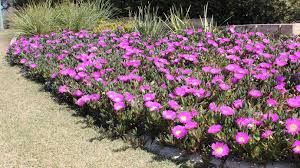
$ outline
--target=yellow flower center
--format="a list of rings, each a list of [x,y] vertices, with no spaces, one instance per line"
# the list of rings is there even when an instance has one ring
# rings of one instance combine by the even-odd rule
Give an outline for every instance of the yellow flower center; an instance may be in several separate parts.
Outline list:
[[[181,133],[180,129],[179,131],[178,129],[175,133],[176,135],[180,135]]]
[[[297,152],[300,152],[300,146],[297,146],[293,149]]]
[[[299,127],[295,124],[291,124],[290,126],[290,130],[293,132],[295,132],[298,128]]]
[[[215,151],[219,154],[223,153],[223,148],[222,147],[218,147],[218,149],[217,147]]]
[[[241,142],[245,142],[245,138],[244,137],[240,137],[239,140]]]
[[[186,121],[187,119],[187,117],[186,116],[182,116],[181,119],[182,121]]]

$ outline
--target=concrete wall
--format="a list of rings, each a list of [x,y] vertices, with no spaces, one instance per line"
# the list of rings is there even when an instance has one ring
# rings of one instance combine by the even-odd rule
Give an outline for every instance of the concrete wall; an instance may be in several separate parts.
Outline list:
[[[300,23],[295,23],[293,24],[256,24],[240,25],[236,25],[236,29],[238,32],[245,31],[252,31],[257,32],[257,31],[265,33],[281,33],[287,35],[300,35]]]

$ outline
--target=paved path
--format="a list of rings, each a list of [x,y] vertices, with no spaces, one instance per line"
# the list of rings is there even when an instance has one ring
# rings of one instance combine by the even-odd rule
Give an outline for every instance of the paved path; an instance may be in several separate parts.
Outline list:
[[[72,167],[77,168],[85,167],[114,168],[142,168],[155,167],[159,168],[166,167],[176,167],[176,165],[168,161],[161,161],[153,160],[156,156],[140,149],[135,150],[131,148],[124,151],[116,151],[127,145],[120,140],[112,141],[105,139],[100,141],[96,140],[91,143],[89,140],[100,135],[93,128],[82,128],[85,124],[77,124],[83,118],[71,116],[75,112],[63,105],[60,105],[52,99],[50,94],[42,91],[41,85],[26,79],[20,75],[18,67],[10,67],[4,59],[4,52],[12,36],[12,31],[0,32],[0,130],[0,168],[20,167],[23,168],[40,167],[44,168],[49,167],[53,168],[57,167],[62,168]]]

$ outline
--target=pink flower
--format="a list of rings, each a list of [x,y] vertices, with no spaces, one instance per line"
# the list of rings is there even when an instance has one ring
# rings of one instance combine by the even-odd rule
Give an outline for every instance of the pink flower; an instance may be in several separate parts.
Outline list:
[[[234,109],[230,108],[232,107],[226,106],[224,106],[224,105],[220,107],[220,110],[221,114],[226,115],[224,116],[229,116],[234,115],[235,112]]]
[[[149,94],[145,94],[143,97],[144,101],[151,101],[155,99],[155,94],[153,93],[147,93]]]
[[[84,94],[83,93],[82,91],[78,89],[78,90],[75,91],[71,94],[76,97],[80,97]]]
[[[295,87],[298,92],[300,93],[300,84]]]
[[[185,81],[187,85],[198,86],[201,84],[201,80],[195,78],[189,77],[185,79]]]
[[[217,125],[213,125],[209,127],[208,132],[210,134],[216,134],[220,132],[222,128],[223,127],[219,124],[215,124]]]
[[[100,99],[100,95],[95,93],[90,95],[89,94],[91,101],[98,101]]]
[[[182,87],[177,87],[175,90],[175,94],[178,96],[184,96],[186,93],[186,89]]]
[[[164,110],[162,114],[164,119],[169,120],[174,120],[176,117],[176,112],[175,112],[171,110],[165,110],[165,112]]]
[[[296,118],[290,118],[286,120],[285,125],[287,130],[289,134],[294,135],[295,135],[299,134],[300,130],[300,120]]]
[[[186,122],[185,127],[187,130],[190,130],[198,127],[198,123],[194,121],[191,121],[187,123]]]
[[[209,104],[209,110],[214,111],[212,112],[216,112],[218,109],[217,105],[213,102]]]
[[[294,108],[299,108],[300,106],[300,96],[295,96],[297,97],[287,99],[287,103],[289,107]]]
[[[24,64],[28,61],[24,58],[22,58],[20,61],[21,64]]]
[[[172,128],[172,134],[175,138],[180,139],[187,135],[188,132],[187,131],[185,127],[180,125],[178,125]]]
[[[221,142],[216,142],[212,144],[211,147],[213,151],[212,150],[212,155],[213,155],[218,158],[221,158],[228,155],[230,150],[229,149],[228,145]]]
[[[89,95],[85,95],[83,96],[77,100],[75,104],[81,107],[90,101],[90,96]]]
[[[113,106],[114,110],[118,111],[125,108],[125,106],[124,102],[116,102],[116,104],[115,102]]]
[[[236,140],[238,143],[239,144],[247,144],[248,143],[250,138],[248,134],[242,132],[238,132],[236,135]]]
[[[261,136],[262,138],[266,138],[265,139],[270,137],[273,133],[273,131],[269,130],[267,130],[263,132]]]
[[[129,102],[133,101],[135,99],[135,95],[134,97],[131,93],[128,92],[126,92],[124,93],[125,99],[128,103]]]
[[[37,67],[37,64],[33,63],[32,63],[28,66],[32,69],[33,69]]]
[[[111,100],[117,103],[118,102],[123,102],[124,98],[124,96],[123,95],[112,91],[108,91],[106,94]]]
[[[259,90],[253,89],[249,91],[249,95],[253,97],[257,98],[262,96],[262,94]]]
[[[178,117],[179,121],[182,123],[187,123],[191,121],[192,117],[191,113],[189,112],[182,112],[180,113],[179,113],[177,117]]]
[[[300,154],[300,141],[298,140],[297,140],[293,143],[292,148],[293,146],[293,152],[296,154]]]
[[[174,110],[178,110],[182,107],[174,100],[170,100],[169,99],[168,104],[170,107],[171,108]]]
[[[61,93],[65,93],[69,91],[69,90],[68,86],[64,85],[60,86],[59,87],[58,92]]]
[[[220,83],[219,86],[221,89],[222,90],[226,91],[230,89],[231,87],[225,83]]]
[[[270,98],[267,100],[267,104],[270,106],[277,106],[278,104],[276,100],[272,98]]]
[[[244,101],[240,99],[236,99],[233,103],[233,106],[237,109],[242,108],[244,103]]]
[[[148,109],[149,108],[150,111],[158,111],[163,107],[160,103],[149,101],[145,103],[145,105]]]

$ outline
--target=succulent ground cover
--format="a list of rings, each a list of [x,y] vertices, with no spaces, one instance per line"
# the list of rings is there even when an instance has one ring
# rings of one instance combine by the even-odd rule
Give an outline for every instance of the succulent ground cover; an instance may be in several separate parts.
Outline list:
[[[205,156],[212,156],[226,159],[229,155],[239,159],[252,160],[260,162],[287,159],[299,162],[300,146],[300,37],[294,37],[273,38],[259,32],[237,33],[232,26],[229,30],[220,32],[205,32],[200,29],[189,29],[177,34],[172,33],[157,39],[146,37],[137,32],[127,33],[105,31],[100,34],[93,34],[83,30],[77,33],[66,30],[62,32],[24,37],[19,37],[8,49],[8,58],[11,63],[20,65],[30,77],[43,80],[56,92],[68,100],[72,101],[80,108],[85,108],[97,118],[103,127],[107,128],[117,136],[132,135],[136,137],[143,135],[148,135],[165,145],[175,146],[184,149],[189,152],[199,152]]]

